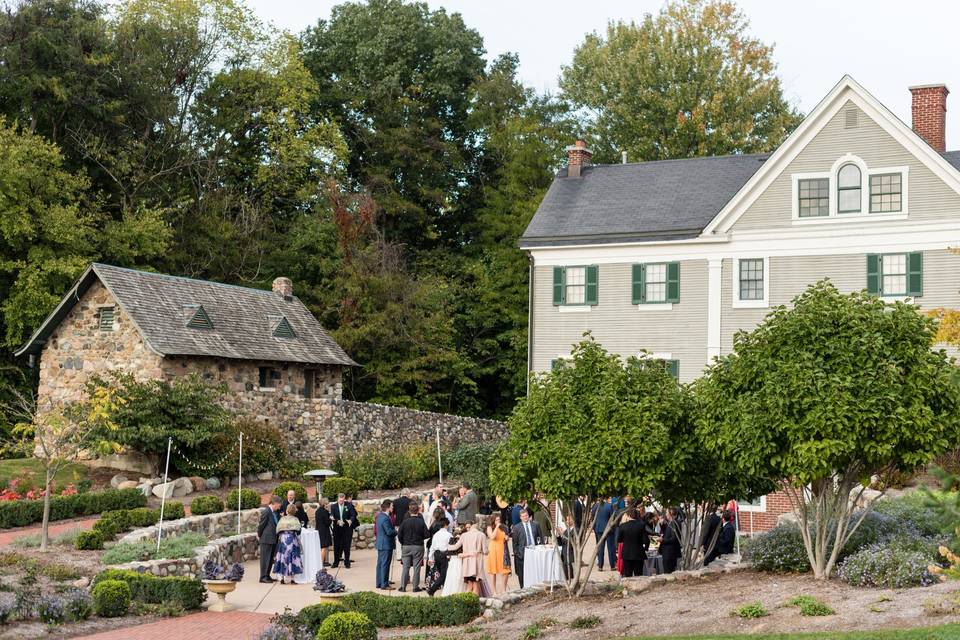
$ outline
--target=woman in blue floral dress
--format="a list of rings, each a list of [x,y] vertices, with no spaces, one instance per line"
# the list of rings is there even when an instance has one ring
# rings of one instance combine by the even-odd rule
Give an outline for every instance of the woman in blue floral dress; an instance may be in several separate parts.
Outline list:
[[[278,543],[273,571],[285,584],[288,577],[292,585],[295,575],[303,574],[303,567],[302,550],[299,535],[302,523],[296,518],[297,509],[295,504],[290,504],[287,509],[286,515],[280,518],[276,527],[278,535]]]

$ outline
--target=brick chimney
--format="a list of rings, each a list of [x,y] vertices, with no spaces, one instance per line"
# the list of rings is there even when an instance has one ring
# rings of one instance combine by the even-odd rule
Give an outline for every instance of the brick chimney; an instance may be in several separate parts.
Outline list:
[[[912,128],[938,152],[946,151],[945,138],[945,127],[946,99],[949,91],[945,84],[933,84],[908,87],[912,95]]]
[[[586,147],[586,142],[581,139],[577,139],[574,144],[565,148],[568,154],[567,177],[572,178],[580,178],[582,167],[591,165],[592,151]]]
[[[273,280],[272,287],[273,292],[279,294],[285,299],[292,299],[293,295],[293,284],[291,279],[286,277],[279,277]]]

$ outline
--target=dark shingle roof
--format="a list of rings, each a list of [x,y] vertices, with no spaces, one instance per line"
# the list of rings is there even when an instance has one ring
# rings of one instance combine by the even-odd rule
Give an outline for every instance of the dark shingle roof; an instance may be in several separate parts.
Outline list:
[[[585,167],[580,178],[567,179],[565,169],[559,172],[522,237],[519,244],[523,248],[577,244],[695,238],[732,197],[762,165],[770,154],[766,153],[656,161],[630,164],[598,165]]]
[[[960,150],[953,151],[946,151],[941,154],[952,166],[960,170]]]
[[[85,273],[56,309],[18,353],[38,353],[45,341],[95,279],[99,279],[115,297],[118,303],[130,316],[149,346],[162,355],[189,355],[223,357],[237,359],[349,365],[356,364],[326,332],[309,310],[295,297],[287,299],[274,292],[134,270],[94,263]],[[210,329],[186,327],[187,323],[197,311],[199,304],[213,325]],[[296,337],[284,338],[272,336],[278,322],[285,316]]]

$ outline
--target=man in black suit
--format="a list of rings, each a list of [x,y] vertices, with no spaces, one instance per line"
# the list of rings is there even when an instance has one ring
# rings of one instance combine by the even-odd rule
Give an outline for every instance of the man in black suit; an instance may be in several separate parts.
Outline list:
[[[302,503],[296,501],[296,491],[291,489],[286,493],[286,498],[281,505],[280,510],[280,514],[287,514],[287,508],[290,504],[294,504],[297,510],[296,517],[303,527],[308,526],[308,517],[303,507]]]
[[[586,496],[579,496],[574,504],[574,521],[577,531],[579,531],[582,525],[584,514],[587,510]]]
[[[408,514],[409,506],[411,502],[410,494],[413,492],[409,489],[402,489],[398,498],[393,501],[396,524],[399,527],[406,518]]]
[[[524,586],[523,581],[523,567],[525,551],[525,547],[536,545],[542,543],[542,534],[537,523],[533,521],[529,509],[523,509],[520,513],[520,522],[512,527],[511,534],[511,539],[513,544],[514,564],[514,571],[516,572],[521,588]]]
[[[736,532],[736,527],[734,515],[733,511],[724,511],[723,516],[724,524],[721,530],[719,538],[716,545],[717,555],[733,554],[735,548]]]
[[[649,545],[649,538],[646,532],[645,524],[636,509],[627,510],[625,521],[620,524],[617,530],[617,543],[622,543],[621,557],[622,561],[622,577],[642,576],[646,557],[646,549]]]
[[[271,583],[275,582],[270,576],[271,569],[278,540],[276,526],[279,519],[281,500],[278,496],[273,496],[268,506],[262,508],[258,525],[257,533],[259,541],[260,563],[260,583]]]
[[[681,532],[680,523],[677,519],[679,512],[675,507],[670,507],[665,513],[665,519],[662,525],[663,532],[659,549],[662,557],[664,573],[672,573],[676,570],[681,554]]]
[[[337,568],[342,558],[347,569],[351,568],[350,553],[352,541],[353,525],[357,520],[357,514],[355,509],[350,503],[346,502],[346,495],[341,493],[337,498],[337,502],[330,506],[333,533],[334,553],[334,561],[330,568]]]
[[[722,523],[721,518],[716,512],[710,514],[704,526],[704,530],[700,545],[702,550],[705,555],[704,566],[710,563],[717,555],[714,540]]]

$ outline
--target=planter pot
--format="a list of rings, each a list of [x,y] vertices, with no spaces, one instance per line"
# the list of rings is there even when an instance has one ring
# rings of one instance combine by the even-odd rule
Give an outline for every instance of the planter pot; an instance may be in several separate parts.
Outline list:
[[[319,603],[324,604],[335,604],[339,602],[340,598],[341,598],[347,594],[344,592],[340,592],[336,593],[319,593]]]
[[[218,595],[218,600],[213,604],[208,607],[208,611],[219,612],[232,611],[235,607],[226,602],[226,594],[232,592],[236,589],[236,582],[225,580],[205,580],[203,581],[209,591]]]

